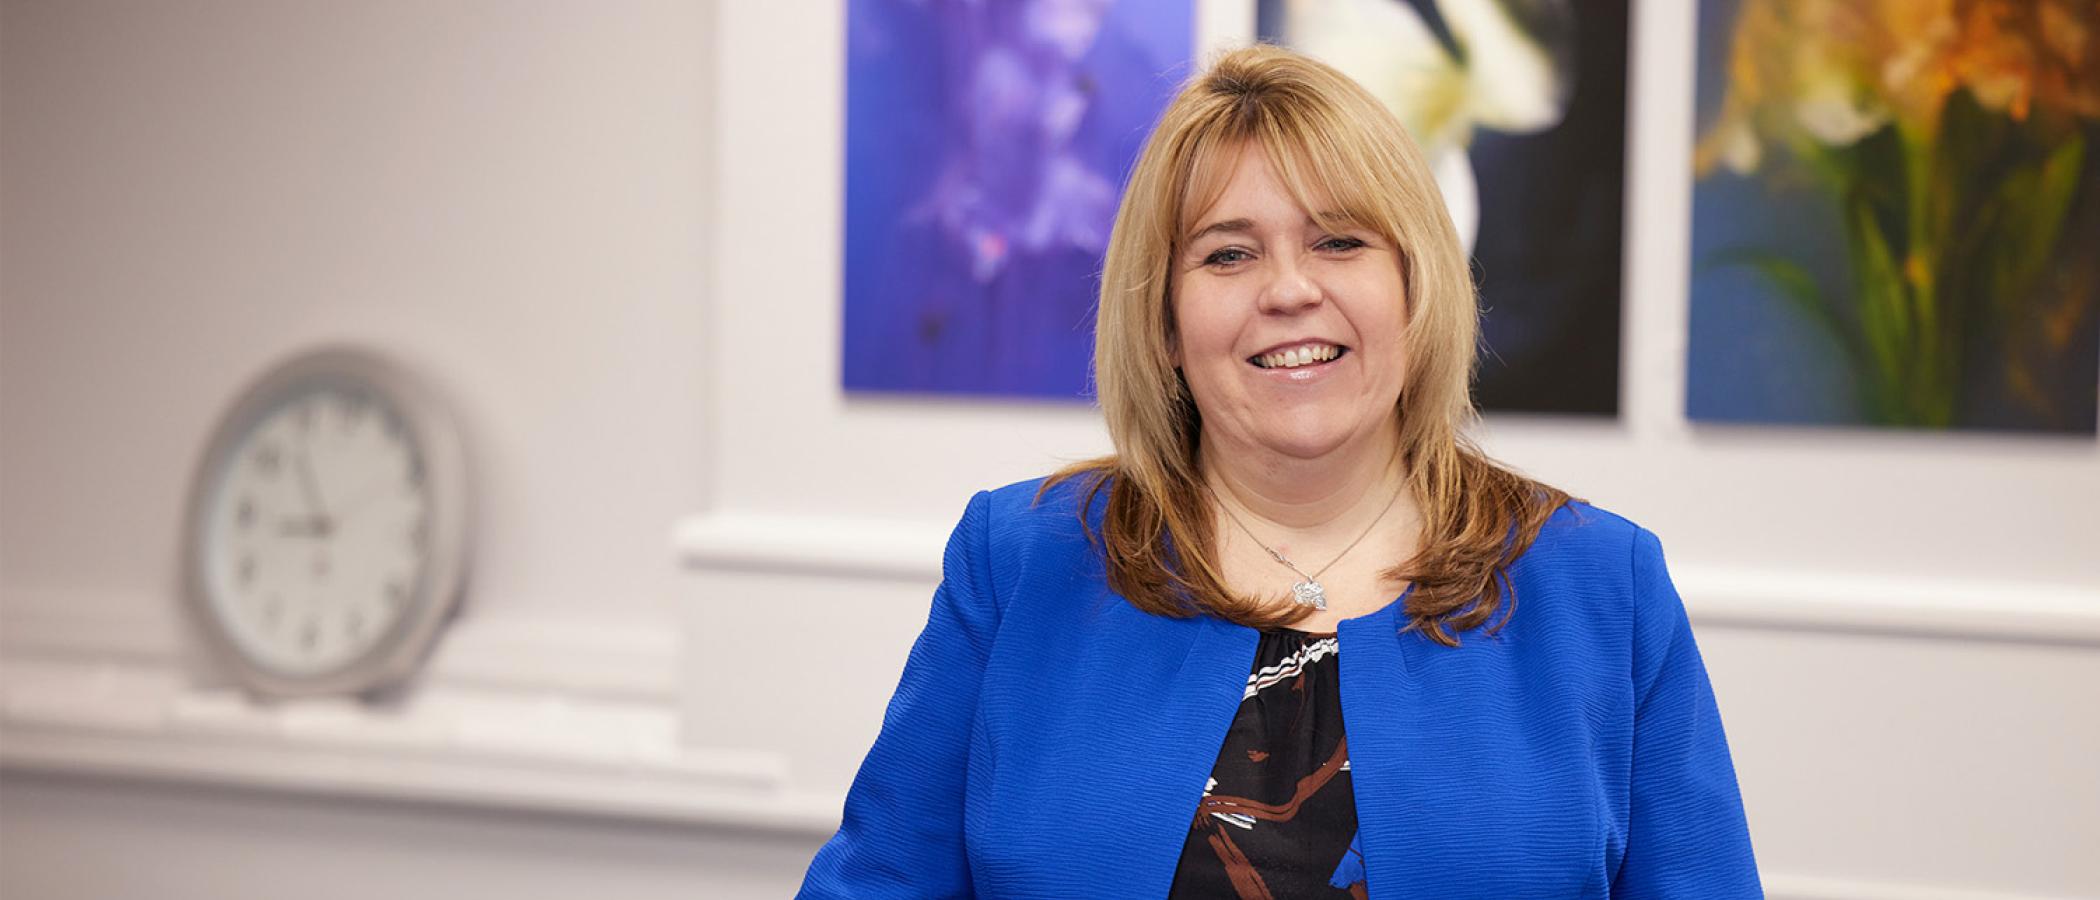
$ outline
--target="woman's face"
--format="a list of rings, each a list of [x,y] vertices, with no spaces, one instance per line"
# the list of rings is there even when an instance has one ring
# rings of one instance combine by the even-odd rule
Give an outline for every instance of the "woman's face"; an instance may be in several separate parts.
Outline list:
[[[1403,336],[1408,322],[1398,250],[1369,228],[1329,220],[1296,204],[1259,145],[1249,141],[1239,149],[1230,180],[1218,201],[1192,222],[1175,265],[1172,298],[1177,326],[1170,355],[1182,369],[1203,419],[1206,444],[1222,443],[1227,451],[1265,450],[1299,459],[1315,459],[1390,424],[1404,380]]]

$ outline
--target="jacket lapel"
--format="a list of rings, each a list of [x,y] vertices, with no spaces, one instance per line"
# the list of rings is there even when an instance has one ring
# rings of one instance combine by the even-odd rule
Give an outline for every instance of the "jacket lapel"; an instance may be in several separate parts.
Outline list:
[[[1131,858],[1140,868],[1133,883],[1116,886],[1116,893],[1129,896],[1166,896],[1170,891],[1200,798],[1213,771],[1217,754],[1239,705],[1258,641],[1258,633],[1207,616],[1192,620],[1152,620],[1194,627],[1198,631],[1178,672],[1161,683],[1149,686],[1157,700],[1141,705],[1130,719],[1103,725],[1123,730],[1134,738],[1132,747],[1146,758],[1129,758],[1127,765],[1147,773],[1147,777],[1127,779],[1129,795],[1108,802],[1119,822],[1113,824],[1128,843]]]
[[[1351,755],[1351,775],[1370,897],[1463,896],[1465,885],[1441,883],[1436,877],[1436,858],[1424,835],[1466,835],[1463,821],[1452,806],[1424,801],[1451,789],[1442,784],[1438,761],[1417,756],[1433,744],[1421,738],[1438,728],[1434,709],[1425,706],[1418,686],[1423,660],[1417,658],[1429,642],[1415,633],[1401,634],[1398,602],[1375,614],[1341,622],[1338,627],[1344,715]],[[1484,835],[1473,835],[1468,840],[1486,839]]]

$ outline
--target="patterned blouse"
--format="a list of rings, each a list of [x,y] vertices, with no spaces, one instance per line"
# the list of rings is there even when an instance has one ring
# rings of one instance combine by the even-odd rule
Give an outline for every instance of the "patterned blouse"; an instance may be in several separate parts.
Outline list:
[[[1337,637],[1332,633],[1317,634],[1285,629],[1262,632],[1242,703],[1230,727],[1191,826],[1170,896],[1174,898],[1364,898],[1366,889],[1341,709]]]

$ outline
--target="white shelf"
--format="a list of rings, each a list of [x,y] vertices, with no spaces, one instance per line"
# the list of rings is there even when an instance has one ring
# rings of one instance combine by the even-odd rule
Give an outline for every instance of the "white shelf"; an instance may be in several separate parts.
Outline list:
[[[38,660],[0,663],[0,768],[123,776],[352,796],[666,822],[764,828],[814,834],[828,833],[838,825],[839,798],[790,790],[786,761],[772,752],[682,747],[675,705],[439,689],[392,708],[335,700],[258,704],[231,690],[188,687],[181,676],[161,666]]]
[[[463,617],[450,627],[412,689],[396,702],[378,706],[340,699],[261,703],[192,670],[181,628],[166,602],[134,595],[11,590],[0,595],[0,769],[138,778],[515,810],[829,834],[838,826],[841,796],[797,789],[783,753],[696,745],[683,726],[679,677],[683,642],[676,619],[484,612]]]

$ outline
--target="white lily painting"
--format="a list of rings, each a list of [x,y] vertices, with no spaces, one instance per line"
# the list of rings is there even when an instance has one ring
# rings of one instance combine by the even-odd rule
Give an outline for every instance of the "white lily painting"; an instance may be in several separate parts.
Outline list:
[[[1486,344],[1477,398],[1485,409],[1616,415],[1624,175],[1627,3],[1620,0],[1259,0],[1258,35],[1322,59],[1363,84],[1398,116],[1430,161],[1454,224],[1474,257],[1483,305]]]

